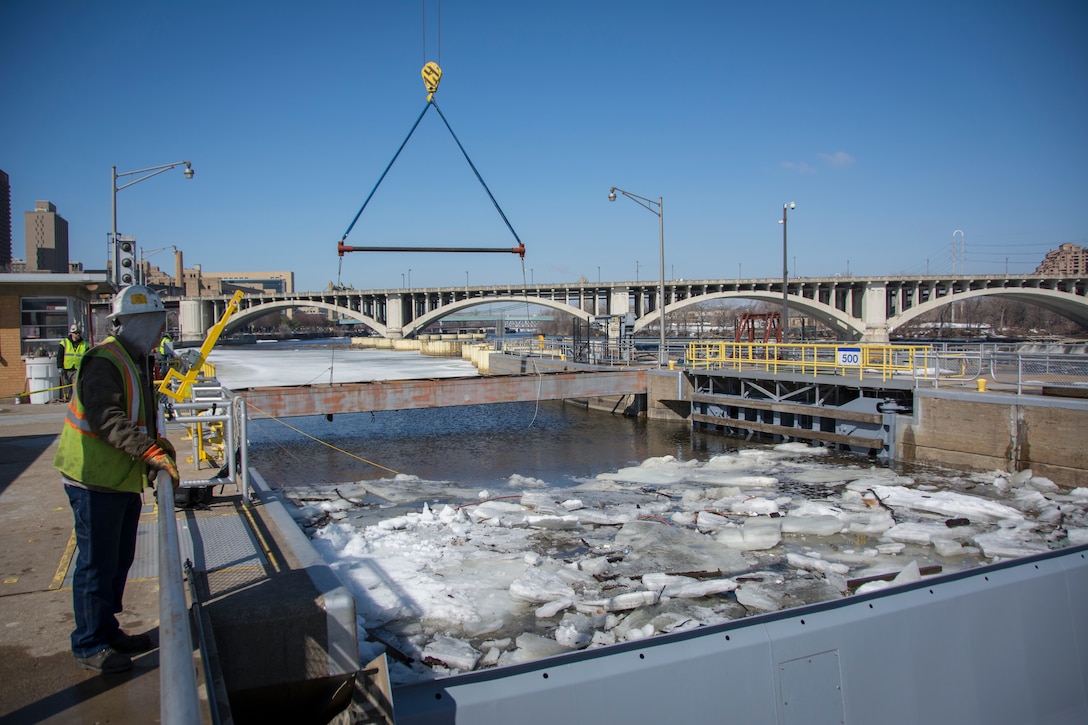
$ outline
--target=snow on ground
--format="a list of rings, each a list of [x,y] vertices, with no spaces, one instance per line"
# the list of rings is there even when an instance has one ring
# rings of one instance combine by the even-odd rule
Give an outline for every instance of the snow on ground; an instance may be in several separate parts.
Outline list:
[[[787,444],[765,449],[750,449],[701,462],[662,457],[562,487],[514,475],[503,490],[481,491],[407,476],[335,486],[320,484],[292,486],[286,493],[300,505],[295,513],[321,553],[353,591],[357,601],[363,662],[388,647],[393,656],[392,678],[399,684],[484,667],[504,666],[568,651],[630,641],[917,580],[921,567],[937,565],[946,572],[1088,541],[1088,490],[1062,491],[1051,482],[1030,475],[925,473],[925,481],[904,477],[884,469],[826,463],[823,448]],[[887,576],[860,586],[853,579]]]
[[[459,359],[428,357],[413,352],[294,346],[288,343],[271,343],[257,346],[260,354],[254,354],[254,346],[214,348],[207,361],[216,366],[217,377],[223,385],[233,390],[270,386],[301,385],[313,383],[344,383],[394,379],[416,379],[477,376],[478,372],[471,363]]]

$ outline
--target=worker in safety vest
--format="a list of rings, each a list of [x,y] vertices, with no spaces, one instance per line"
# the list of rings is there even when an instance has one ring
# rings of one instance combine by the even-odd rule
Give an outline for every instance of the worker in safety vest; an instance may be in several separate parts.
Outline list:
[[[123,610],[122,599],[128,571],[134,560],[143,489],[149,485],[149,474],[165,470],[176,485],[178,477],[173,448],[157,431],[156,398],[151,384],[151,354],[164,328],[166,313],[160,297],[143,285],[128,286],[114,298],[111,319],[115,333],[84,354],[54,460],[73,511],[77,553],[72,584],[75,627],[71,637],[72,651],[80,667],[98,672],[122,672],[133,666],[129,655],[149,650],[154,646],[148,634],[127,634],[121,630],[115,615]]]
[[[57,363],[60,370],[62,387],[61,392],[61,399],[66,402],[71,398],[72,384],[82,357],[87,352],[88,344],[82,337],[79,325],[73,324],[70,328],[68,336],[60,340],[57,357]]]
[[[170,365],[170,361],[174,356],[174,352],[172,344],[172,338],[169,332],[164,332],[158,346],[156,353],[157,377],[160,379],[164,378]]]

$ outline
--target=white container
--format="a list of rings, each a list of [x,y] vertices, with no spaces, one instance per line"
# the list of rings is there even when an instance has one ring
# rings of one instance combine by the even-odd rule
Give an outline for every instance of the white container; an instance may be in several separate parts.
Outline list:
[[[38,358],[24,358],[28,383],[28,389],[31,393],[29,401],[33,404],[41,404],[48,403],[56,397],[56,390],[51,390],[60,385],[59,374],[56,359],[52,357],[42,357]]]

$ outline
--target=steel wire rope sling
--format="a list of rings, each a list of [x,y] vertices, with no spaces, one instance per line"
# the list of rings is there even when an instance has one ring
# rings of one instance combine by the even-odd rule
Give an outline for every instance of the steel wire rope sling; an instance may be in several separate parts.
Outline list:
[[[522,269],[524,278],[524,266],[525,246],[472,161],[441,110],[434,99],[442,74],[440,67],[435,62],[427,62],[421,72],[428,95],[426,104],[413,125],[407,136],[401,144],[337,244],[337,249],[340,260],[337,279],[339,287],[344,254],[348,252],[449,252],[472,253],[511,253],[518,254],[522,261]],[[428,111],[433,105],[473,172],[519,246],[510,248],[472,247],[406,247],[380,246],[349,246],[344,243],[384,179]]]

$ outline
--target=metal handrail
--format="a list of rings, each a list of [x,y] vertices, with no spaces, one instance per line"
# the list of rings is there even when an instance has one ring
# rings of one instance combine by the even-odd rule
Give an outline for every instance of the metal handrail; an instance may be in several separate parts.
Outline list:
[[[792,372],[815,376],[819,374],[864,377],[866,373],[879,375],[883,381],[898,375],[915,376],[918,367],[933,352],[929,346],[849,343],[799,343],[709,342],[689,342],[684,363],[687,368],[707,369],[728,367],[738,371],[753,368],[775,373]]]
[[[171,422],[196,426],[198,432],[193,436],[194,447],[199,448],[202,442],[198,428],[204,425],[219,422],[224,424],[223,453],[229,474],[224,478],[184,480],[181,485],[186,487],[207,485],[232,484],[237,486],[246,505],[251,501],[251,489],[248,467],[248,420],[245,400],[235,393],[213,381],[207,381],[212,384],[191,387],[191,402],[173,403],[172,407],[175,415]],[[200,461],[200,450],[194,450],[194,460]],[[222,412],[206,414],[214,408],[220,408]],[[178,416],[178,412],[197,413]]]
[[[1022,394],[1025,385],[1036,385],[1057,388],[1088,389],[1088,355],[1065,353],[1056,354],[1038,353],[1002,353],[994,352],[989,357],[990,376],[997,382],[1015,383],[1018,394]],[[1010,380],[1013,369],[1015,373],[1015,380]]]
[[[190,725],[202,722],[192,651],[190,624],[183,583],[180,550],[174,503],[174,489],[169,474],[160,470],[156,478],[159,538],[159,602],[160,720],[167,725]]]
[[[913,376],[916,388],[922,382],[932,383],[933,388],[939,388],[942,381],[963,383],[978,379],[982,374],[984,357],[981,350],[970,351],[966,350],[953,351],[939,350],[932,350],[920,360]]]
[[[190,725],[202,722],[193,658],[189,611],[187,607],[175,510],[175,489],[168,474],[160,472],[156,476],[159,541],[160,694],[160,721],[170,725]],[[248,438],[246,404],[241,397],[220,386],[217,395],[214,386],[200,385],[190,390],[191,401],[172,403],[172,423],[200,425],[215,421],[224,423],[225,432],[224,441],[229,473],[228,477],[178,482],[180,486],[234,483],[239,487],[246,505],[250,500],[247,442]],[[192,415],[199,411],[209,411],[217,405],[223,412],[215,415]],[[160,431],[165,428],[165,410],[160,406]],[[212,392],[213,396],[199,397],[202,393]],[[238,460],[234,454],[235,450],[239,451]]]

